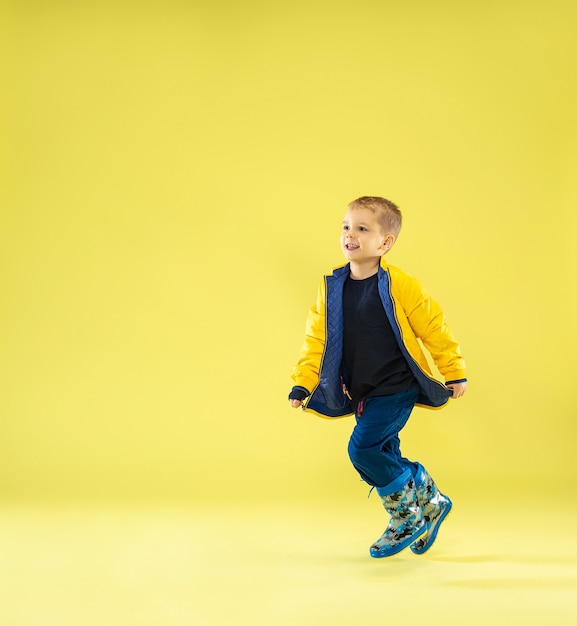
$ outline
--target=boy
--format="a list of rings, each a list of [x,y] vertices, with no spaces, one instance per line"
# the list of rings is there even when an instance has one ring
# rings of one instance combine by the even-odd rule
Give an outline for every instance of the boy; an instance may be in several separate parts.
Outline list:
[[[376,489],[390,518],[384,533],[370,548],[370,555],[377,558],[393,555],[410,546],[414,554],[423,554],[434,543],[439,527],[452,507],[450,499],[441,493],[423,466],[401,456],[398,433],[406,423],[415,404],[431,408],[443,407],[450,397],[459,398],[466,392],[465,364],[458,345],[446,323],[439,305],[431,299],[416,280],[386,262],[384,257],[398,238],[402,221],[398,207],[387,199],[379,197],[361,197],[349,204],[342,225],[341,246],[348,263],[324,277],[316,302],[308,314],[306,336],[300,358],[292,373],[294,386],[289,396],[290,404],[332,419],[355,413],[356,423],[348,445],[349,458],[362,479]],[[445,381],[444,385],[433,378],[418,340],[427,348]]]

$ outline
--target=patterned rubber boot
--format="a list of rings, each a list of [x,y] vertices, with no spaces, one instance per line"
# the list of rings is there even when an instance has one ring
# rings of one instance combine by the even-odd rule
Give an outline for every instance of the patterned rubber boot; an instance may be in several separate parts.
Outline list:
[[[431,547],[435,540],[441,523],[442,523],[451,510],[452,506],[451,500],[440,492],[432,478],[424,468],[420,466],[416,479],[418,486],[416,489],[417,498],[425,520],[427,529],[427,534],[411,545],[412,552],[419,555],[424,553]]]
[[[418,504],[414,482],[411,478],[401,489],[388,495],[383,495],[379,493],[385,509],[390,514],[391,518],[387,527],[380,538],[370,547],[370,555],[375,558],[387,557],[398,553],[413,543],[417,539],[426,532],[427,527],[422,513]]]

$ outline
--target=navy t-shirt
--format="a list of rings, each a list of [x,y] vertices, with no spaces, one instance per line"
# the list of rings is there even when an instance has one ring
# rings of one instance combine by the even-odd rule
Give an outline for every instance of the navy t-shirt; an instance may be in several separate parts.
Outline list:
[[[348,389],[352,397],[354,407],[361,399],[372,396],[389,395],[407,390],[416,385],[416,381],[398,345],[378,292],[378,274],[363,280],[354,280],[349,277],[345,282],[343,296],[344,329],[343,344],[343,362]]]

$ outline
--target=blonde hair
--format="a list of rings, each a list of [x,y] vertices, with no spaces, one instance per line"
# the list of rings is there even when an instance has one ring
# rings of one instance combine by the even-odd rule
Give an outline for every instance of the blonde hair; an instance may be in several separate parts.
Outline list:
[[[348,208],[350,210],[361,208],[370,210],[377,215],[377,219],[383,228],[386,234],[391,233],[397,238],[400,232],[402,224],[402,214],[398,207],[392,202],[382,197],[364,196],[349,203]]]

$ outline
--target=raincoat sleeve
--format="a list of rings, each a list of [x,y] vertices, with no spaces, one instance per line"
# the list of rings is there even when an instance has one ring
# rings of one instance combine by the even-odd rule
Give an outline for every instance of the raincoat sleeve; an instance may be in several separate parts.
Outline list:
[[[326,330],[325,322],[326,314],[326,288],[324,280],[318,290],[316,302],[310,309],[307,317],[305,339],[297,362],[292,371],[291,376],[295,386],[305,388],[310,394],[317,387],[319,380],[319,374],[325,348]]]
[[[414,333],[421,341],[430,354],[436,366],[446,382],[465,379],[465,362],[461,354],[460,348],[451,330],[447,324],[444,313],[438,303],[433,300],[417,279],[411,277],[406,283],[404,291],[403,306],[409,323]]]

